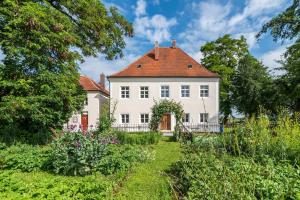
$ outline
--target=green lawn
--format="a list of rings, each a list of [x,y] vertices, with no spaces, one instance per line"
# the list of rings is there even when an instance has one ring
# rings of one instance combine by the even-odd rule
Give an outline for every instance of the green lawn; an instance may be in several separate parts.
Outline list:
[[[131,174],[128,179],[116,194],[114,199],[122,199],[135,200],[133,199],[144,200],[149,199],[153,200],[157,199],[161,200],[168,199],[172,199],[172,194],[169,179],[164,172],[169,168],[171,164],[179,159],[181,153],[180,150],[180,144],[177,142],[169,142],[168,138],[164,138],[156,145],[152,145],[156,153],[155,158],[153,161],[141,164],[134,168]]]

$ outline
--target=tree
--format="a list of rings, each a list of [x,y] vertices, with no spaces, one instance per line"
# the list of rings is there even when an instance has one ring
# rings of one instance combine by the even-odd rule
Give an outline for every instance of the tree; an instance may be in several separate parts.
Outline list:
[[[203,57],[201,61],[204,66],[208,69],[214,72],[219,74],[221,76],[220,99],[220,109],[224,117],[224,121],[227,121],[228,116],[232,114],[233,103],[232,98],[233,85],[232,82],[239,60],[248,53],[248,48],[246,40],[243,36],[239,39],[234,39],[229,36],[231,35],[225,35],[215,41],[206,43],[205,45],[201,47],[201,52],[203,53]]]
[[[277,100],[274,98],[276,95],[270,91],[275,91],[273,81],[268,72],[266,67],[260,62],[255,58],[249,54],[240,59],[236,72],[233,79],[233,85],[235,86],[233,92],[233,98],[236,109],[241,113],[245,114],[247,116],[258,115],[261,109],[270,110],[275,113],[276,104]]]
[[[132,35],[132,25],[122,16],[118,12],[116,8],[112,8],[108,11],[100,0],[82,0],[78,1],[72,0],[1,0],[0,5],[0,46],[4,56],[3,62],[0,66],[0,126],[11,125],[34,132],[41,129],[60,128],[74,112],[82,107],[85,97],[85,93],[79,85],[78,61],[82,61],[84,56],[95,56],[99,53],[105,54],[107,59],[112,59],[122,55],[122,49],[126,46],[123,37]]]
[[[288,102],[288,105],[293,111],[300,112],[300,64],[299,58],[300,54],[300,6],[300,0],[293,0],[293,4],[289,7],[282,13],[272,19],[263,26],[261,31],[257,34],[257,38],[259,38],[269,30],[275,41],[280,40],[295,40],[295,43],[288,48],[284,55],[284,60],[280,63],[282,63],[282,69],[287,72],[282,76],[278,82],[280,82],[283,89],[282,92],[286,97],[286,102]]]

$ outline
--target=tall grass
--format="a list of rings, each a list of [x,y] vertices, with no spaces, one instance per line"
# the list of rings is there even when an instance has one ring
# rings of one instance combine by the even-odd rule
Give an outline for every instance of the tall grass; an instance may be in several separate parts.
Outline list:
[[[144,145],[157,144],[162,136],[161,133],[157,132],[137,132],[133,133],[125,132],[117,132],[117,137],[120,143],[123,144],[132,144]]]

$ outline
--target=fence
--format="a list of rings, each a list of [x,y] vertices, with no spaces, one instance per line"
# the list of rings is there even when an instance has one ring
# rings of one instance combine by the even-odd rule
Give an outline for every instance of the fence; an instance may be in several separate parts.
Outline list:
[[[150,131],[149,125],[147,124],[116,124],[112,126],[113,129],[117,131],[136,132],[145,132]]]
[[[221,124],[217,123],[199,123],[195,124],[191,123],[186,123],[182,124],[182,131],[185,132],[189,131],[190,132],[208,132],[217,133],[222,132],[223,127],[222,126]]]

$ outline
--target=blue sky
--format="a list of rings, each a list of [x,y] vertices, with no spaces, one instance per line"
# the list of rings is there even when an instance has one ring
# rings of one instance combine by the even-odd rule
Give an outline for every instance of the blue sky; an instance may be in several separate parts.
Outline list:
[[[127,46],[124,50],[125,55],[124,58],[112,61],[107,61],[100,55],[96,58],[86,58],[86,62],[81,65],[81,73],[90,76],[98,81],[99,73],[103,72],[108,75],[113,73],[125,67],[152,48],[156,40],[160,42],[160,46],[170,46],[172,38],[177,40],[177,45],[183,49],[199,62],[201,57],[200,46],[221,36],[228,33],[235,37],[242,35],[246,37],[252,54],[272,70],[279,65],[274,61],[280,59],[280,55],[284,52],[288,43],[274,43],[270,35],[265,36],[258,43],[255,38],[255,34],[259,31],[262,25],[273,17],[287,8],[291,2],[290,0],[150,0],[114,0],[110,1],[106,0],[104,2],[107,7],[112,6],[116,6],[127,19],[134,24],[135,36],[132,38],[126,38]]]
[[[110,61],[105,60],[103,55],[100,55],[95,58],[89,57],[85,58],[85,62],[80,65],[81,73],[89,76],[98,81],[100,72],[104,72],[107,76],[118,71],[126,66],[148,51],[153,47],[156,40],[160,42],[160,46],[170,46],[172,38],[177,40],[177,45],[198,61],[201,59],[200,46],[221,36],[228,33],[234,37],[245,36],[249,45],[251,53],[271,69],[279,65],[274,61],[280,59],[280,55],[284,52],[288,42],[283,44],[273,42],[271,36],[267,35],[261,40],[257,42],[254,35],[259,31],[262,25],[273,17],[287,8],[290,4],[292,0],[110,0],[104,0],[105,7],[116,6],[120,11],[134,26],[135,34],[133,38],[125,38],[127,45],[124,51],[125,56],[121,59]]]

